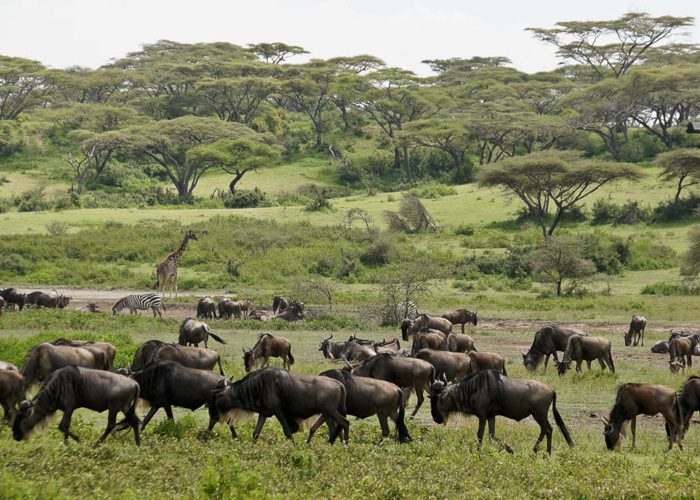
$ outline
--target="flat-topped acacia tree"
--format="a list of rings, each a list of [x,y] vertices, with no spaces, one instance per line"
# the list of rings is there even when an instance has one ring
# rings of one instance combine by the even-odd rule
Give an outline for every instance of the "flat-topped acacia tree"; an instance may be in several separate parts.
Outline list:
[[[551,151],[539,152],[507,159],[482,169],[478,176],[479,185],[490,187],[501,186],[521,200],[542,229],[544,237],[552,236],[560,223],[565,213],[606,184],[620,180],[638,180],[642,175],[639,168],[629,164],[588,159],[583,157],[580,151]]]

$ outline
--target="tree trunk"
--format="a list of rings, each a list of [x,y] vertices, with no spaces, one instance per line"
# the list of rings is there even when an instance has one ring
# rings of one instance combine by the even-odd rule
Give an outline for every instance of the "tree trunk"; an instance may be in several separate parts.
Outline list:
[[[681,176],[678,182],[677,189],[674,199],[674,203],[678,203],[680,199],[680,197],[683,187],[683,181],[684,181],[686,177],[685,175],[681,175]]]
[[[562,288],[562,281],[564,281],[560,279],[556,282],[557,288],[557,296],[561,296]]]
[[[410,162],[410,158],[409,154],[408,147],[409,146],[405,145],[403,147],[403,157],[404,159],[406,172],[409,183],[413,183],[413,176],[411,167]]]
[[[235,194],[236,187],[237,183],[241,180],[245,172],[237,172],[232,180],[229,185],[229,189],[232,194]]]
[[[400,169],[401,167],[401,154],[399,148],[395,148],[394,151],[394,168],[396,169]]]

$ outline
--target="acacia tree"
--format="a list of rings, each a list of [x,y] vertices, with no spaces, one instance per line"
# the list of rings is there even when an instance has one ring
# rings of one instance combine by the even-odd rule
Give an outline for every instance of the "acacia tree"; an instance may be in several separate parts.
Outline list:
[[[545,283],[555,284],[557,296],[561,296],[563,282],[567,279],[577,280],[593,275],[596,271],[595,263],[583,257],[582,253],[583,245],[578,239],[561,237],[548,237],[530,253],[530,261],[533,271],[533,275],[536,280]]]
[[[306,54],[310,53],[300,46],[289,45],[281,42],[272,42],[268,43],[248,44],[248,50],[260,59],[271,64],[279,64],[293,56],[302,54]]]
[[[656,165],[662,169],[660,176],[663,180],[676,182],[676,191],[674,199],[676,203],[680,200],[681,194],[684,189],[694,185],[700,184],[700,149],[683,148],[659,154],[656,159]]]
[[[489,187],[499,186],[504,188],[523,202],[531,215],[535,218],[545,237],[552,236],[560,223],[565,213],[606,184],[619,180],[636,180],[642,176],[637,167],[629,164],[585,159],[578,151],[544,151],[507,159],[480,171],[478,178],[480,185]]]
[[[77,130],[69,133],[69,137],[76,143],[75,147],[64,156],[65,160],[76,174],[76,185],[74,189],[77,194],[81,194],[88,179],[97,180],[104,172],[113,154],[123,146],[123,137],[118,134],[106,133],[100,134],[85,130]]]
[[[24,111],[29,108],[46,102],[50,93],[53,89],[53,83],[52,72],[48,70],[38,62],[30,60],[0,55],[0,120],[14,120]]]

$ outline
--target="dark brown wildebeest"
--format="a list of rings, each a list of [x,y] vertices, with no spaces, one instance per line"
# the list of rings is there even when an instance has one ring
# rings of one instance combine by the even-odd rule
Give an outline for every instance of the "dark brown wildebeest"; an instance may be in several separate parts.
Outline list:
[[[272,306],[273,314],[275,315],[279,314],[287,309],[289,305],[289,301],[283,297],[279,296],[274,296]]]
[[[208,296],[206,296],[199,301],[197,305],[196,316],[197,318],[210,319],[216,319],[216,304],[212,298]]]
[[[506,368],[506,359],[495,353],[471,351],[465,354],[471,359],[469,374],[472,374],[480,371],[489,370],[494,370],[507,375]]]
[[[416,415],[424,400],[423,392],[428,391],[435,378],[435,368],[428,362],[420,359],[408,358],[386,354],[379,354],[352,369],[352,374],[384,380],[394,383],[405,391],[405,402],[408,402],[408,395],[411,389],[417,394],[417,404],[411,416]]]
[[[253,434],[253,443],[256,442],[267,418],[276,417],[282,427],[284,434],[289,440],[293,440],[293,433],[299,431],[303,421],[320,413],[321,417],[311,427],[307,440],[309,442],[318,428],[326,421],[331,421],[340,427],[346,445],[348,441],[349,422],[346,417],[346,390],[341,382],[325,377],[293,374],[278,367],[269,367],[252,372],[239,381],[233,382],[224,388],[216,392],[216,406],[220,414],[231,423],[229,414],[258,412],[258,418]]]
[[[571,361],[576,361],[576,371],[581,373],[581,366],[583,361],[587,361],[588,370],[591,370],[591,362],[597,359],[603,371],[607,365],[612,373],[616,373],[611,352],[611,344],[608,339],[601,337],[593,337],[577,335],[571,335],[569,339],[565,353],[561,362],[554,361],[560,375],[564,375],[570,368]]]
[[[43,343],[32,348],[22,371],[27,389],[36,383],[40,383],[47,379],[52,373],[61,368],[72,365],[87,368],[102,370],[106,369],[107,361],[103,352],[91,351],[82,347],[77,347],[60,345],[56,346],[49,343]]]
[[[112,344],[105,342],[101,342],[77,340],[72,340],[60,338],[56,340],[51,344],[56,345],[65,345],[75,347],[82,347],[97,354],[103,353],[105,358],[105,365],[103,369],[109,371],[113,371],[114,361],[116,356],[117,350]]]
[[[218,364],[220,374],[224,376],[224,372],[221,362],[221,357],[219,353],[210,349],[167,343],[157,340],[150,340],[145,342],[138,348],[134,356],[133,363],[129,370],[137,371],[140,370],[150,363],[159,360],[176,362],[184,366],[204,370],[213,370]]]
[[[62,410],[64,414],[58,427],[64,435],[64,443],[70,437],[79,442],[78,437],[70,431],[71,416],[77,408],[85,408],[98,412],[108,411],[108,425],[98,442],[103,442],[114,429],[129,427],[133,427],[136,445],[141,445],[138,427],[139,421],[135,411],[139,395],[139,385],[132,380],[114,373],[74,366],[67,366],[55,371],[42,387],[32,401],[23,401],[13,423],[13,438],[18,441],[26,438],[35,427],[58,410]],[[117,415],[120,411],[126,416],[120,423],[115,422]]]
[[[428,349],[422,349],[415,354],[415,358],[426,361],[435,367],[435,373],[438,378],[444,374],[448,381],[460,380],[469,374],[470,370],[471,360],[466,354]]]
[[[477,311],[471,312],[465,309],[459,309],[449,313],[442,314],[442,318],[449,320],[453,325],[457,324],[461,325],[461,333],[464,334],[465,332],[465,324],[471,324],[475,326],[478,324]]]
[[[665,385],[627,383],[619,387],[614,405],[608,419],[601,417],[605,425],[604,431],[606,446],[610,451],[618,447],[620,434],[626,421],[631,420],[632,448],[635,448],[636,430],[636,416],[641,414],[653,416],[659,413],[666,419],[669,449],[672,449],[673,443],[677,442],[679,448],[682,449],[682,438],[681,423],[678,412],[678,399],[675,390]]]
[[[48,293],[37,291],[26,294],[24,301],[25,306],[33,305],[37,307],[56,308],[62,309],[69,305],[71,297],[60,294],[55,290]]]
[[[205,323],[192,318],[186,318],[183,322],[180,328],[178,343],[181,345],[193,345],[197,348],[200,342],[204,342],[205,347],[208,347],[208,337],[212,337],[216,341],[222,344],[227,344],[224,340],[216,334],[210,331],[208,325]]]
[[[304,319],[304,303],[298,300],[291,300],[289,304],[288,308],[282,312],[275,315],[270,319],[281,319],[287,321],[296,321]]]
[[[259,334],[256,344],[247,351],[243,348],[244,356],[244,366],[247,373],[257,368],[260,359],[264,360],[263,361],[262,367],[268,367],[270,357],[278,357],[282,359],[284,368],[290,370],[295,361],[291,352],[292,344],[287,338],[281,337],[275,337],[269,333]]]
[[[553,430],[548,418],[549,408],[552,407],[555,421],[569,446],[573,447],[573,442],[563,420],[556,407],[556,392],[550,386],[534,380],[510,378],[494,370],[485,370],[471,375],[456,384],[448,385],[442,381],[436,381],[431,388],[431,412],[434,421],[439,424],[448,422],[452,413],[474,415],[479,419],[479,427],[477,433],[479,448],[482,443],[485,425],[489,423],[489,438],[500,442],[495,434],[495,416],[503,416],[513,420],[520,421],[529,416],[533,417],[540,427],[540,434],[533,449],[536,453],[544,437],[547,437],[547,451],[550,455]],[[506,450],[512,453],[512,448],[502,444]]]
[[[647,320],[642,316],[638,316],[633,316],[627,333],[624,338],[625,346],[637,346],[641,339],[641,345],[643,348],[643,342],[644,332],[647,324]]]
[[[221,316],[223,306],[224,315],[224,319],[231,319],[231,317],[238,319],[246,319],[248,312],[252,305],[251,299],[244,299],[240,301],[233,301],[229,299],[222,299],[219,304],[219,311]]]
[[[359,344],[354,342],[332,342],[333,334],[329,338],[321,341],[318,351],[321,351],[326,359],[343,360],[356,363],[364,361],[376,355],[375,351],[368,346]]]
[[[414,333],[411,351],[411,355],[414,356],[419,350],[424,349],[442,350],[445,342],[445,335],[436,330],[432,331],[428,330],[421,330],[421,331]]]
[[[381,427],[382,437],[381,443],[390,433],[388,422],[389,417],[395,424],[397,431],[397,438],[400,443],[408,443],[411,439],[404,420],[405,412],[403,391],[393,383],[377,379],[353,375],[345,370],[337,369],[323,372],[319,375],[337,380],[343,384],[346,390],[346,408],[347,414],[363,419],[376,414]],[[333,422],[327,422],[330,430],[329,434],[331,442],[337,438],[337,428]]]
[[[449,320],[439,317],[431,316],[427,314],[420,314],[413,321],[406,319],[401,324],[402,339],[408,341],[415,333],[424,329],[437,330],[447,336],[452,330],[452,324]]]
[[[182,407],[193,411],[203,406],[207,407],[209,414],[209,426],[207,430],[211,431],[220,418],[214,400],[214,391],[223,388],[230,382],[225,377],[208,370],[202,370],[186,367],[171,361],[154,361],[141,370],[132,373],[128,376],[137,382],[141,389],[140,397],[149,404],[150,408],[142,423],[142,431],[160,408],[164,408],[168,419],[173,420],[172,406]],[[235,434],[234,426],[229,425],[234,438]]]
[[[348,342],[353,342],[362,345],[374,348],[373,347],[376,343],[372,340],[358,338],[355,333],[349,337]]]
[[[234,312],[234,308],[233,301],[226,297],[222,297],[219,301],[218,306],[217,306],[219,318],[228,320],[232,317]]]
[[[21,401],[25,400],[25,386],[24,379],[19,372],[10,370],[0,370],[0,404],[3,408],[4,412],[4,420],[11,421]]]
[[[443,349],[447,351],[464,353],[477,350],[474,345],[474,340],[468,335],[457,333],[451,333],[445,337],[445,343]]]
[[[0,370],[5,370],[19,372],[19,370],[16,365],[13,364],[5,361],[0,360]]]
[[[554,360],[558,361],[557,351],[565,352],[568,343],[569,337],[576,334],[586,336],[587,334],[577,329],[573,328],[556,325],[548,325],[536,332],[531,346],[529,350],[523,353],[523,361],[526,368],[530,371],[534,371],[544,357],[544,367],[545,373],[550,356],[553,356]]]
[[[660,340],[655,343],[651,348],[651,352],[653,353],[660,354],[667,354],[669,351],[669,341],[667,340]]]
[[[676,372],[681,370],[685,370],[686,364],[690,367],[692,367],[692,355],[700,339],[700,334],[695,334],[688,337],[681,336],[681,335],[674,332],[669,340],[669,354],[670,358],[669,365],[671,371]]]
[[[682,433],[684,437],[688,429],[693,414],[700,409],[700,377],[692,376],[686,380],[678,396],[678,402],[676,414],[682,425]]]
[[[14,288],[8,288],[0,290],[0,295],[5,301],[7,307],[13,307],[16,305],[21,312],[25,304],[25,294],[21,293],[18,289]]]

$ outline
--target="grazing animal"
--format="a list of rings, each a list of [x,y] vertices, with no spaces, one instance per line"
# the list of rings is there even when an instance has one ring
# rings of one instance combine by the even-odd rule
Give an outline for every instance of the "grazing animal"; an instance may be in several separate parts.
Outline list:
[[[443,351],[438,351],[430,349],[421,349],[413,357],[429,362],[435,369],[436,378],[440,378],[443,374],[448,381],[460,380],[470,373],[471,359],[463,353],[459,353]]]
[[[130,314],[136,314],[138,310],[146,310],[151,309],[154,317],[162,318],[161,308],[163,312],[166,310],[162,300],[157,293],[147,293],[145,294],[133,294],[119,299],[112,309],[112,315],[115,315],[119,313],[124,309],[129,309]]]
[[[197,348],[200,342],[204,342],[205,349],[208,346],[208,337],[212,337],[216,341],[222,344],[226,344],[226,342],[218,335],[210,331],[208,325],[205,323],[192,318],[186,318],[180,326],[178,343],[183,346],[192,344]]]
[[[156,268],[156,290],[160,290],[164,298],[166,286],[170,280],[173,284],[170,290],[170,296],[172,296],[172,290],[174,289],[176,298],[178,293],[177,284],[177,274],[180,259],[187,247],[190,240],[198,240],[195,234],[192,230],[188,230],[185,235],[180,245],[177,250],[169,254]]]
[[[82,347],[98,355],[101,353],[104,354],[105,365],[102,369],[109,371],[113,371],[114,361],[116,356],[117,350],[112,344],[105,342],[100,342],[77,340],[72,340],[60,338],[56,340],[51,344],[56,345],[65,345],[75,347]]]
[[[576,334],[586,336],[587,334],[577,329],[573,328],[556,325],[548,325],[536,332],[531,346],[529,350],[523,353],[523,361],[526,368],[530,371],[534,371],[544,358],[544,371],[546,372],[549,357],[553,356],[554,360],[558,361],[557,351],[565,351],[568,343],[569,337]]]
[[[42,387],[32,401],[23,401],[13,423],[13,438],[18,441],[26,438],[35,427],[58,410],[64,411],[58,428],[64,435],[64,444],[70,437],[79,442],[78,437],[69,430],[73,412],[79,408],[86,408],[98,412],[108,411],[108,425],[98,442],[103,442],[113,430],[118,428],[133,427],[136,445],[141,445],[138,427],[139,421],[136,415],[136,407],[139,396],[139,385],[132,380],[114,373],[75,366],[67,366],[55,371]],[[115,422],[117,415],[120,411],[126,416],[120,423]]]
[[[304,420],[320,413],[321,417],[311,427],[307,440],[309,442],[318,428],[326,421],[330,421],[339,426],[347,445],[350,424],[346,417],[346,390],[341,382],[325,377],[294,374],[278,367],[267,367],[249,374],[239,381],[233,382],[216,393],[216,406],[222,417],[237,412],[258,412],[258,418],[253,434],[253,444],[257,441],[266,420],[273,416],[279,421],[285,435],[289,440],[293,440],[293,433],[299,431]],[[225,417],[230,422],[230,417]]]
[[[466,353],[471,362],[470,365],[469,375],[480,371],[489,370],[495,370],[507,376],[506,365],[506,359],[495,353],[471,351]]]
[[[274,296],[272,306],[273,314],[276,315],[283,312],[287,309],[289,305],[289,301],[283,297],[279,296]]]
[[[605,425],[604,432],[606,445],[609,450],[615,449],[619,444],[620,434],[626,421],[631,421],[632,447],[635,448],[636,432],[636,416],[641,414],[653,416],[659,413],[666,419],[669,450],[673,447],[675,441],[682,450],[682,440],[681,421],[679,417],[678,398],[674,389],[664,385],[627,383],[618,388],[615,402],[608,419],[601,417]]]
[[[408,443],[411,439],[409,432],[404,420],[405,414],[404,395],[402,389],[392,383],[381,380],[353,375],[344,369],[327,370],[319,375],[337,380],[344,385],[346,392],[346,408],[347,414],[362,419],[377,415],[381,429],[382,437],[380,444],[390,433],[388,419],[392,420],[396,426],[398,443]],[[329,420],[328,425],[332,442],[337,436],[337,426]]]
[[[164,408],[168,419],[173,420],[172,406],[185,408],[193,411],[203,406],[207,407],[209,414],[209,422],[208,431],[212,430],[216,423],[220,421],[220,416],[214,401],[215,391],[223,388],[230,382],[225,377],[208,370],[202,370],[187,367],[175,362],[158,360],[151,363],[139,371],[132,372],[129,376],[138,383],[141,389],[141,398],[149,404],[150,408],[142,423],[141,430],[143,430],[160,408]],[[235,437],[235,429],[229,425],[233,437]]]
[[[304,319],[304,303],[298,300],[291,300],[289,304],[288,308],[282,312],[274,316],[270,319],[281,319],[287,321],[296,321]]]
[[[244,348],[244,366],[247,373],[257,368],[258,362],[262,357],[263,361],[263,367],[269,366],[269,357],[278,357],[282,359],[284,368],[290,370],[295,361],[291,351],[292,346],[290,341],[283,337],[274,337],[273,335],[265,333],[259,335],[256,343],[253,348],[246,351]]]
[[[10,370],[0,370],[0,404],[3,408],[4,412],[4,419],[9,422],[14,416],[21,401],[25,400],[25,384],[24,379],[19,372]]]
[[[682,425],[682,433],[684,437],[688,429],[693,414],[700,409],[700,377],[695,376],[691,376],[685,382],[678,396],[678,404],[676,414]]]
[[[451,333],[445,337],[445,343],[443,349],[447,351],[464,353],[472,351],[476,351],[473,338],[465,334],[455,333]]]
[[[641,345],[643,348],[643,342],[644,332],[647,324],[647,320],[642,316],[638,316],[633,316],[627,333],[624,338],[625,346],[637,346],[641,339]]]
[[[420,314],[416,319],[411,322],[408,320],[404,320],[401,325],[402,336],[403,340],[408,341],[410,336],[423,329],[429,329],[438,330],[447,336],[452,330],[452,324],[449,320],[439,317],[430,316],[426,314]]]
[[[49,343],[41,343],[31,349],[27,361],[22,370],[22,374],[25,380],[25,387],[28,388],[49,378],[52,373],[66,366],[71,365],[100,370],[105,370],[108,364],[104,352],[91,351],[83,347],[77,347],[62,345],[57,346]]]
[[[0,370],[5,370],[19,372],[17,366],[11,363],[4,361],[0,360]]]
[[[62,309],[68,306],[72,297],[60,294],[55,290],[48,293],[37,291],[26,294],[24,298],[24,305],[27,306],[33,305],[37,307],[54,308]]]
[[[692,367],[692,356],[700,338],[700,334],[696,334],[686,337],[673,333],[669,341],[669,354],[670,358],[669,365],[672,372],[676,372],[680,370],[685,370],[686,364],[690,367]]]
[[[540,425],[540,434],[533,449],[536,453],[544,437],[547,437],[547,451],[550,455],[553,430],[548,418],[549,408],[552,407],[555,421],[569,446],[573,448],[573,442],[563,420],[556,407],[556,393],[553,388],[538,381],[507,377],[495,370],[486,370],[471,375],[460,382],[449,386],[444,381],[436,381],[431,388],[431,412],[434,421],[439,424],[449,422],[451,413],[459,413],[477,416],[479,423],[477,434],[479,448],[482,443],[485,425],[489,423],[489,438],[500,442],[495,434],[495,416],[502,416],[519,422],[530,415]],[[512,449],[506,445],[502,445],[511,453]]]
[[[136,371],[140,370],[152,362],[160,360],[176,362],[184,366],[204,370],[213,370],[218,365],[220,374],[224,376],[224,372],[221,362],[221,357],[219,353],[210,349],[167,343],[157,340],[150,340],[145,342],[135,352],[131,370]]]
[[[435,369],[429,362],[419,359],[408,358],[387,354],[379,354],[352,369],[352,374],[384,380],[391,382],[404,389],[406,395],[410,394],[409,388],[416,392],[417,404],[411,416],[416,415],[424,400],[423,392],[428,391],[435,378]],[[408,402],[408,396],[404,400]]]
[[[210,319],[216,319],[216,304],[212,298],[207,296],[203,298],[198,302],[196,316],[197,318]]]
[[[476,326],[478,322],[477,311],[471,312],[465,309],[458,309],[458,310],[451,312],[443,314],[442,317],[450,321],[454,325],[461,324],[461,333],[464,334],[465,332],[465,324],[471,324]]]
[[[591,362],[597,359],[603,371],[607,365],[612,373],[616,373],[611,352],[611,344],[608,339],[601,337],[593,337],[577,335],[573,335],[569,338],[562,362],[555,361],[559,375],[564,375],[570,368],[571,361],[576,360],[576,371],[581,373],[581,366],[583,361],[587,361],[589,371],[591,368]]]
[[[21,293],[18,289],[14,288],[8,288],[0,290],[0,296],[5,300],[6,306],[17,306],[20,311],[22,311],[25,304],[25,294]]]
[[[220,319],[224,319],[229,320],[233,317],[234,311],[234,302],[230,300],[230,299],[226,297],[222,297],[219,301],[217,306],[219,317]]]
[[[651,348],[651,352],[653,353],[660,354],[667,354],[669,351],[669,341],[667,340],[660,340],[655,343]]]
[[[426,348],[436,350],[442,350],[445,342],[445,335],[436,330],[422,330],[414,334],[412,344],[411,355],[415,356],[418,351]]]

